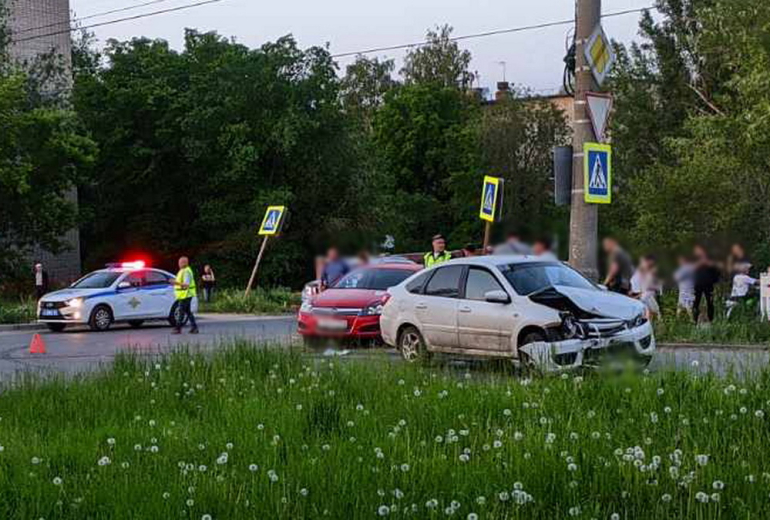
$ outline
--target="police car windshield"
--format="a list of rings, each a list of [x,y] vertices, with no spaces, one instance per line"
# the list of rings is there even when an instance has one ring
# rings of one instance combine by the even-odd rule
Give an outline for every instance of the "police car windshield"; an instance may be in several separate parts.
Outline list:
[[[84,289],[88,289],[109,288],[123,273],[110,271],[101,271],[92,273],[84,277],[72,285],[73,288]]]
[[[379,290],[385,290],[400,283],[411,275],[414,271],[403,269],[378,269],[364,268],[353,271],[342,278],[332,287],[336,289],[356,289]]]
[[[553,286],[564,286],[585,289],[597,289],[594,285],[575,270],[560,263],[551,262],[549,263],[531,263],[502,265],[500,269],[519,295],[526,296]]]

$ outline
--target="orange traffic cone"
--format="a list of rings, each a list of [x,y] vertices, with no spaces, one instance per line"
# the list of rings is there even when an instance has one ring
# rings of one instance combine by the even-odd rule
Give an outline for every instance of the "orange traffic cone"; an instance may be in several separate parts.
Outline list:
[[[31,341],[30,346],[29,352],[32,354],[46,354],[46,349],[45,342],[39,334],[34,334],[34,335]]]

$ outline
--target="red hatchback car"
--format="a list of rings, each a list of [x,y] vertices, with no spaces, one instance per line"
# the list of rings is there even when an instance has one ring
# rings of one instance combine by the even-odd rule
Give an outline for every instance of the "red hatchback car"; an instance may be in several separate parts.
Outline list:
[[[313,297],[301,306],[298,316],[298,330],[307,344],[315,346],[329,339],[376,341],[381,339],[379,321],[382,307],[389,297],[387,289],[400,283],[414,273],[421,270],[422,266],[411,263],[380,263],[359,268],[347,274],[332,287]]]

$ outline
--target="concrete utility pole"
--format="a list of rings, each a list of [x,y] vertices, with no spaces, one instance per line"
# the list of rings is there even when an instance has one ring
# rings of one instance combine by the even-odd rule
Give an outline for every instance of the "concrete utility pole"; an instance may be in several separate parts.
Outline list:
[[[583,149],[584,142],[596,142],[586,103],[586,93],[597,88],[591,71],[584,54],[584,48],[595,27],[601,22],[601,0],[576,0],[576,61],[575,76],[576,84],[574,100],[573,165],[573,174],[571,204],[569,255],[569,263],[585,275],[594,280],[598,279],[598,267],[597,262],[598,212],[596,204],[585,204],[584,197]]]

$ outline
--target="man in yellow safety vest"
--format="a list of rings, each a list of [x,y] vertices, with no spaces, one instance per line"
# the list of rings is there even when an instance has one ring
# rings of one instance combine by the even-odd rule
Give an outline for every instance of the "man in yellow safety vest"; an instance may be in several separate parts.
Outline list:
[[[178,262],[179,270],[175,278],[172,283],[179,312],[175,314],[175,327],[172,333],[177,334],[181,333],[182,324],[184,323],[184,318],[188,316],[191,327],[190,334],[197,334],[199,331],[192,310],[192,301],[196,294],[196,287],[194,274],[189,264],[189,259],[185,256],[181,256]]]
[[[452,258],[451,253],[446,251],[446,241],[442,235],[438,234],[433,237],[432,242],[432,251],[424,255],[424,264],[425,268],[429,268],[437,264],[448,261]]]

